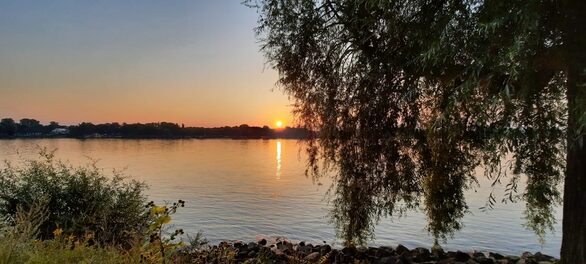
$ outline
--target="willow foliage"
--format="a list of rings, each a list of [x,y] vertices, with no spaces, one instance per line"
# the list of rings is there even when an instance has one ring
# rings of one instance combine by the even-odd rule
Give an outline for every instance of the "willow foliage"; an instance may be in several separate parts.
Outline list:
[[[294,102],[294,111],[301,124],[316,132],[308,150],[310,157],[310,174],[318,177],[330,168],[336,171],[332,215],[343,238],[350,242],[363,242],[372,235],[374,226],[380,217],[400,214],[406,210],[422,207],[427,214],[428,230],[434,237],[445,239],[461,228],[461,219],[468,209],[463,192],[478,185],[474,170],[482,165],[491,181],[507,185],[506,199],[514,200],[520,180],[526,175],[526,187],[520,195],[526,203],[527,225],[540,235],[554,224],[553,207],[561,201],[560,186],[565,164],[568,109],[563,47],[564,35],[559,3],[552,1],[445,0],[441,1],[415,0],[410,1],[342,0],[265,0],[245,2],[250,6],[256,7],[260,16],[257,32],[269,64],[279,72],[278,84]],[[506,164],[511,164],[512,174],[499,173]],[[512,163],[501,164],[505,157],[512,157]],[[497,200],[491,195],[489,205]]]

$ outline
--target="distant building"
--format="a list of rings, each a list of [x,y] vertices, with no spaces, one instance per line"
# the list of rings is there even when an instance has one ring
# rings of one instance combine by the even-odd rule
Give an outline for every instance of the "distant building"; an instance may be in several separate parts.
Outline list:
[[[69,129],[65,128],[57,128],[53,129],[50,133],[50,134],[55,135],[65,135],[69,134]]]

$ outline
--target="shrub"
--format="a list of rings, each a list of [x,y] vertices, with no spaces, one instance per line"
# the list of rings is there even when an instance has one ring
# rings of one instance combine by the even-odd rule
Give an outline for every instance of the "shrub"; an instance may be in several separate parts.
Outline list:
[[[141,255],[142,259],[149,262],[153,262],[157,260],[161,260],[163,264],[165,264],[170,255],[180,252],[179,247],[184,246],[182,241],[176,241],[177,237],[184,234],[183,229],[177,229],[171,232],[169,224],[172,218],[172,215],[176,213],[178,208],[184,207],[186,201],[180,200],[170,205],[160,206],[151,201],[147,206],[149,208],[149,220],[148,231],[149,229],[148,239],[142,247],[143,254]]]
[[[185,202],[181,200],[170,206],[160,206],[150,202],[147,206],[149,210],[148,234],[142,240],[138,240],[131,247],[125,248],[109,245],[102,245],[93,243],[94,233],[90,232],[80,236],[64,233],[60,227],[54,230],[52,239],[41,240],[31,239],[37,232],[37,227],[46,220],[47,213],[46,206],[47,199],[43,198],[31,205],[30,209],[24,210],[22,206],[18,206],[16,216],[12,225],[0,228],[0,264],[7,263],[121,263],[151,263],[155,264],[176,263],[192,263],[191,255],[184,253],[182,241],[176,242],[177,236],[184,233],[180,228],[170,233],[170,225],[171,217],[179,207],[183,207]],[[199,245],[205,241],[198,232]]]
[[[12,264],[25,263],[45,263],[49,264],[64,263],[109,263],[113,264],[118,263],[140,263],[140,259],[139,255],[131,251],[121,251],[115,248],[94,246],[82,243],[76,243],[75,247],[71,247],[71,243],[65,239],[46,240],[44,241],[27,241],[23,242],[6,238],[0,239],[0,263],[8,263]]]
[[[41,201],[47,212],[46,219],[39,224],[36,237],[40,239],[48,239],[54,236],[54,231],[58,230],[69,235],[80,237],[92,233],[91,243],[128,247],[140,240],[148,233],[149,217],[149,209],[146,205],[146,198],[143,192],[146,186],[142,183],[133,180],[127,181],[119,172],[115,171],[111,175],[107,175],[93,163],[77,167],[54,159],[54,152],[43,149],[40,153],[40,160],[26,160],[21,166],[15,166],[7,161],[0,171],[0,214],[7,225],[15,224],[18,211],[28,211]]]

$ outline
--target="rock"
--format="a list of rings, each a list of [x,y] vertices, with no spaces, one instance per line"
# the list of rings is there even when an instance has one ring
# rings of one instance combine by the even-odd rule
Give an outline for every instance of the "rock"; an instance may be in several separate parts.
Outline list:
[[[306,256],[305,255],[305,260],[312,262],[314,262],[318,260],[319,260],[320,256],[320,253],[316,252],[314,252],[310,254]]]
[[[258,251],[259,255],[261,253],[270,255],[274,255],[273,254],[272,250],[268,247],[262,247],[260,248],[259,249],[259,253]]]
[[[525,264],[538,264],[538,262],[531,258],[526,258],[528,259],[522,259],[518,262],[516,263]]]
[[[383,264],[396,264],[397,262],[398,261],[394,258],[392,257],[384,257],[380,259],[380,263]]]
[[[390,247],[383,247],[385,246],[381,247],[376,251],[376,257],[390,257],[394,255],[394,250]]]
[[[520,260],[515,263],[516,264],[537,264],[537,262],[531,258],[521,258]]]
[[[434,247],[436,248],[432,248],[431,252],[432,252],[433,257],[437,260],[441,260],[447,258],[447,256],[443,249],[439,247]]]
[[[328,261],[332,262],[333,263],[337,260],[339,255],[340,255],[340,252],[336,249],[332,249],[331,251],[330,258],[329,256]]]
[[[395,252],[396,250],[397,254],[401,255],[406,252],[409,252],[409,249],[401,244],[400,244],[396,247]]]
[[[454,251],[445,252],[439,247],[434,247],[430,250],[423,247],[418,247],[411,250],[402,245],[398,245],[395,250],[390,247],[363,247],[347,246],[340,250],[334,249],[326,244],[313,246],[304,242],[297,244],[284,240],[269,245],[267,240],[263,238],[256,242],[244,243],[237,241],[222,242],[209,248],[210,252],[220,249],[226,249],[235,251],[235,263],[242,263],[256,258],[260,256],[266,257],[271,260],[273,264],[286,263],[293,258],[308,263],[315,263],[323,259],[327,263],[368,263],[409,264],[413,263],[426,264],[553,264],[559,261],[551,256],[538,252],[534,254],[526,252],[519,256],[506,256],[493,252],[484,253],[477,251],[468,252]]]
[[[326,244],[327,245],[322,246],[320,249],[320,253],[321,255],[325,255],[331,251],[332,250],[331,247],[332,246],[330,246]]]
[[[375,247],[368,247],[367,252],[367,254],[371,257],[376,257],[378,253],[378,249]]]
[[[258,245],[256,243],[252,242],[248,243],[247,247],[249,250],[258,249]]]
[[[405,252],[399,256],[398,261],[400,263],[414,263],[410,255],[410,252]]]
[[[343,254],[349,256],[354,256],[356,254],[357,250],[355,246],[349,246],[344,248],[343,247],[342,252]]]
[[[494,259],[485,257],[486,256],[480,256],[473,259],[480,264],[495,264],[495,263]]]
[[[466,262],[471,258],[469,254],[460,251],[456,251],[458,252],[455,252],[454,259],[457,261],[462,262]]]
[[[426,248],[418,247],[411,251],[412,260],[416,262],[424,262],[432,260],[431,252]]]
[[[299,246],[297,251],[303,254],[304,255],[306,255],[312,253],[312,247],[308,246],[301,246],[300,248]]]
[[[321,247],[323,246],[319,245],[316,245],[315,247],[314,245],[311,251],[312,252],[321,252]]]
[[[495,259],[495,260],[499,260],[504,259],[504,256],[500,254],[494,252],[490,252],[489,255],[489,257],[491,257]]]
[[[291,243],[284,241],[286,242],[278,242],[277,244],[277,248],[283,251],[283,252],[288,251],[292,251],[293,249],[293,245]]]
[[[430,254],[430,250],[426,248],[420,247],[415,248],[412,252],[414,252],[418,254]]]
[[[336,252],[335,257],[334,263],[351,263],[353,258],[353,257],[342,252],[337,253],[339,252],[336,250],[332,250],[332,252]]]
[[[248,253],[248,257],[254,258],[255,256],[256,258],[257,253],[255,251],[251,251]]]
[[[292,243],[288,241],[284,241],[284,244],[290,249],[292,249],[293,245]]]
[[[538,252],[533,255],[533,256],[535,260],[539,263],[541,261],[550,261],[550,262],[555,259],[551,256],[544,254],[540,253],[542,252]]]
[[[248,251],[247,245],[241,245],[238,247],[233,247],[233,249],[236,249],[238,251]]]
[[[293,247],[293,251],[297,252],[298,251],[300,250],[301,246],[298,244],[294,244]]]
[[[360,248],[356,248],[354,255],[349,255],[352,256],[354,259],[359,260],[363,260],[368,258],[367,250],[368,249],[359,247]]]
[[[284,252],[276,247],[272,247],[274,248],[271,248],[271,251],[276,255],[280,256],[284,255]]]

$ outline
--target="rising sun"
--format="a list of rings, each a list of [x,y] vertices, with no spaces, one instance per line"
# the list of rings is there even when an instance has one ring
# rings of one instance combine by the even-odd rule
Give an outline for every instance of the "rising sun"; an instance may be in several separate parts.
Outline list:
[[[275,122],[275,124],[277,128],[281,128],[283,126],[283,122],[279,120]]]

